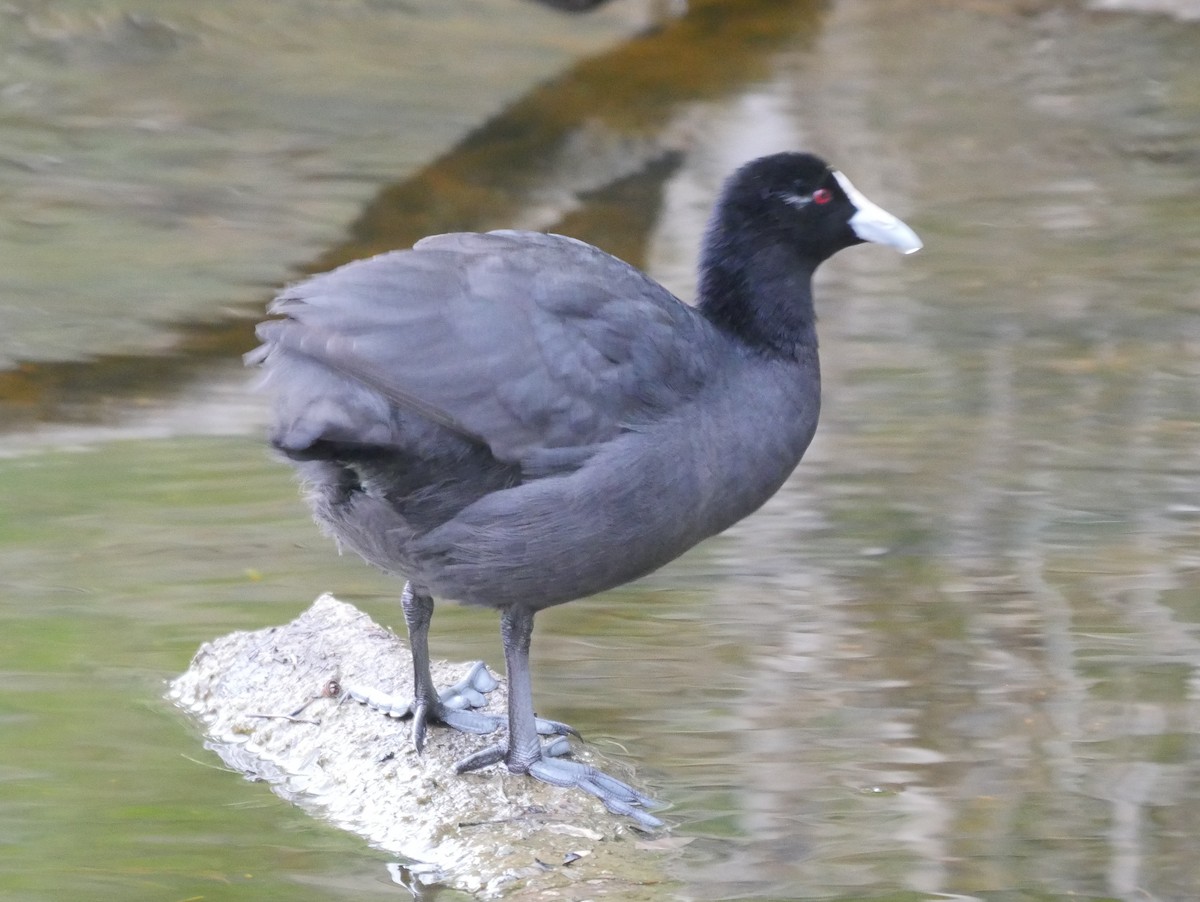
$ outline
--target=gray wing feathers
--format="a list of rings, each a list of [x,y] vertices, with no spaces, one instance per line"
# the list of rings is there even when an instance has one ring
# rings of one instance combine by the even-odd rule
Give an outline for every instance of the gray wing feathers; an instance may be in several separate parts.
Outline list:
[[[268,379],[280,352],[301,378],[298,393],[319,392],[322,381],[301,370],[316,365],[343,377],[323,382],[337,387],[338,398],[290,398],[296,419],[309,421],[303,428],[292,427],[295,441],[321,431],[322,416],[334,434],[345,432],[354,415],[329,409],[347,401],[378,424],[378,436],[397,432],[397,420],[380,400],[489,446],[496,458],[513,462],[595,444],[668,411],[700,386],[705,361],[696,358],[696,331],[708,327],[700,316],[634,268],[580,241],[541,233],[497,232],[440,235],[422,240],[410,251],[398,251],[354,263],[295,285],[276,300],[270,311],[282,317],[259,326],[263,346],[248,359],[267,363]],[[362,397],[365,388],[377,399]]]

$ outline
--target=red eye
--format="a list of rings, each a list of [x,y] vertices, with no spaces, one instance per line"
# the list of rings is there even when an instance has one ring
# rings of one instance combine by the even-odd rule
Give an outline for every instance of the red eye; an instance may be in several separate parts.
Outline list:
[[[814,191],[812,198],[815,203],[820,204],[825,204],[829,202],[833,199],[833,195],[831,191],[827,189],[821,188]]]

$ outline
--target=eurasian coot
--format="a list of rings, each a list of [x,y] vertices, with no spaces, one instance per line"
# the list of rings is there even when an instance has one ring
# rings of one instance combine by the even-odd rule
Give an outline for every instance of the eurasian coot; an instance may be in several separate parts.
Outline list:
[[[458,764],[460,773],[503,760],[510,771],[592,792],[615,811],[657,824],[642,808],[651,801],[622,783],[543,749],[538,732],[563,733],[570,728],[535,718],[528,662],[534,614],[544,608],[603,591],[649,573],[758,508],[777,490],[800,460],[817,426],[820,385],[811,281],[818,264],[845,247],[872,240],[911,254],[922,246],[913,230],[863,197],[843,175],[812,154],[782,153],[743,165],[725,184],[704,241],[698,304],[688,307],[643,273],[589,245],[563,236],[520,231],[444,234],[301,281],[276,298],[248,362],[262,365],[273,402],[271,441],[298,468],[317,520],[329,534],[369,562],[408,581],[402,597],[413,652],[415,741],[420,749],[428,720],[476,733],[494,730],[495,720],[445,704],[432,684],[426,640],[435,596],[499,609],[509,684],[508,741]]]

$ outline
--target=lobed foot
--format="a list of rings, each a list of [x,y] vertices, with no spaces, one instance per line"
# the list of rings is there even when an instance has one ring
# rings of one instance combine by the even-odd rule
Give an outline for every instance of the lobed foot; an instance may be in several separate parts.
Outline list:
[[[600,799],[610,812],[630,817],[647,829],[655,829],[663,826],[663,822],[643,809],[659,804],[655,800],[589,765],[561,757],[570,753],[570,745],[563,735],[541,747],[540,755],[528,765],[508,765],[510,772],[524,773],[540,781],[554,786],[578,788]],[[462,774],[504,761],[508,756],[508,746],[500,745],[488,748],[457,763],[456,772]]]
[[[478,713],[472,709],[486,707],[488,694],[500,685],[483,662],[476,662],[462,680],[440,691],[436,702],[426,705],[393,695],[372,687],[348,683],[335,684],[332,694],[344,699],[349,698],[392,717],[405,719],[411,716],[414,720],[414,745],[419,753],[423,750],[428,724],[443,724],[461,732],[483,735],[493,732],[505,724],[505,717]],[[575,729],[564,723],[538,718],[535,722],[539,735],[579,735]]]
[[[482,661],[477,661],[463,679],[440,692],[439,699],[444,706],[456,710],[464,710],[483,707],[487,704],[486,694],[497,688],[499,684],[497,680],[490,672]]]
[[[503,723],[498,717],[477,713],[471,709],[484,707],[487,703],[486,693],[493,691],[499,684],[482,662],[477,662],[462,680],[438,693],[437,701],[431,704],[424,704],[415,701],[408,706],[408,711],[413,717],[413,735],[415,747],[418,753],[422,753],[428,723],[439,723],[459,731],[481,735],[493,732]]]
[[[457,730],[481,735],[493,732],[502,723],[498,718],[477,713],[471,709],[482,707],[487,704],[486,694],[498,687],[498,682],[481,662],[477,662],[463,679],[438,693],[435,702],[425,704],[390,694],[373,687],[345,682],[334,685],[339,699],[349,698],[392,717],[402,719],[414,717],[414,743],[419,753],[423,748],[427,724],[440,723]]]
[[[464,679],[439,693],[439,705],[424,708],[413,703],[409,709],[414,718],[414,739],[418,753],[423,749],[427,722],[440,723],[462,732],[481,734],[491,733],[507,723],[504,717],[476,713],[470,709],[483,707],[488,703],[484,694],[495,689],[499,684],[482,662],[477,662]],[[539,735],[579,735],[575,729],[561,722],[537,718],[535,724]]]

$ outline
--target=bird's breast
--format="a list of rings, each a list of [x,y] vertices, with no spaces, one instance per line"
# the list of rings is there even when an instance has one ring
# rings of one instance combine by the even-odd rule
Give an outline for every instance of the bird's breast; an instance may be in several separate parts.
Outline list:
[[[782,485],[799,461],[815,429],[818,405],[815,396],[800,398],[785,385],[757,380],[751,399],[725,388],[716,399],[700,400],[651,425],[627,431],[606,443],[576,471],[533,481],[486,496],[421,541],[435,556],[441,593],[468,602],[499,606],[519,602],[544,607],[612,588],[653,571],[757,509]]]

